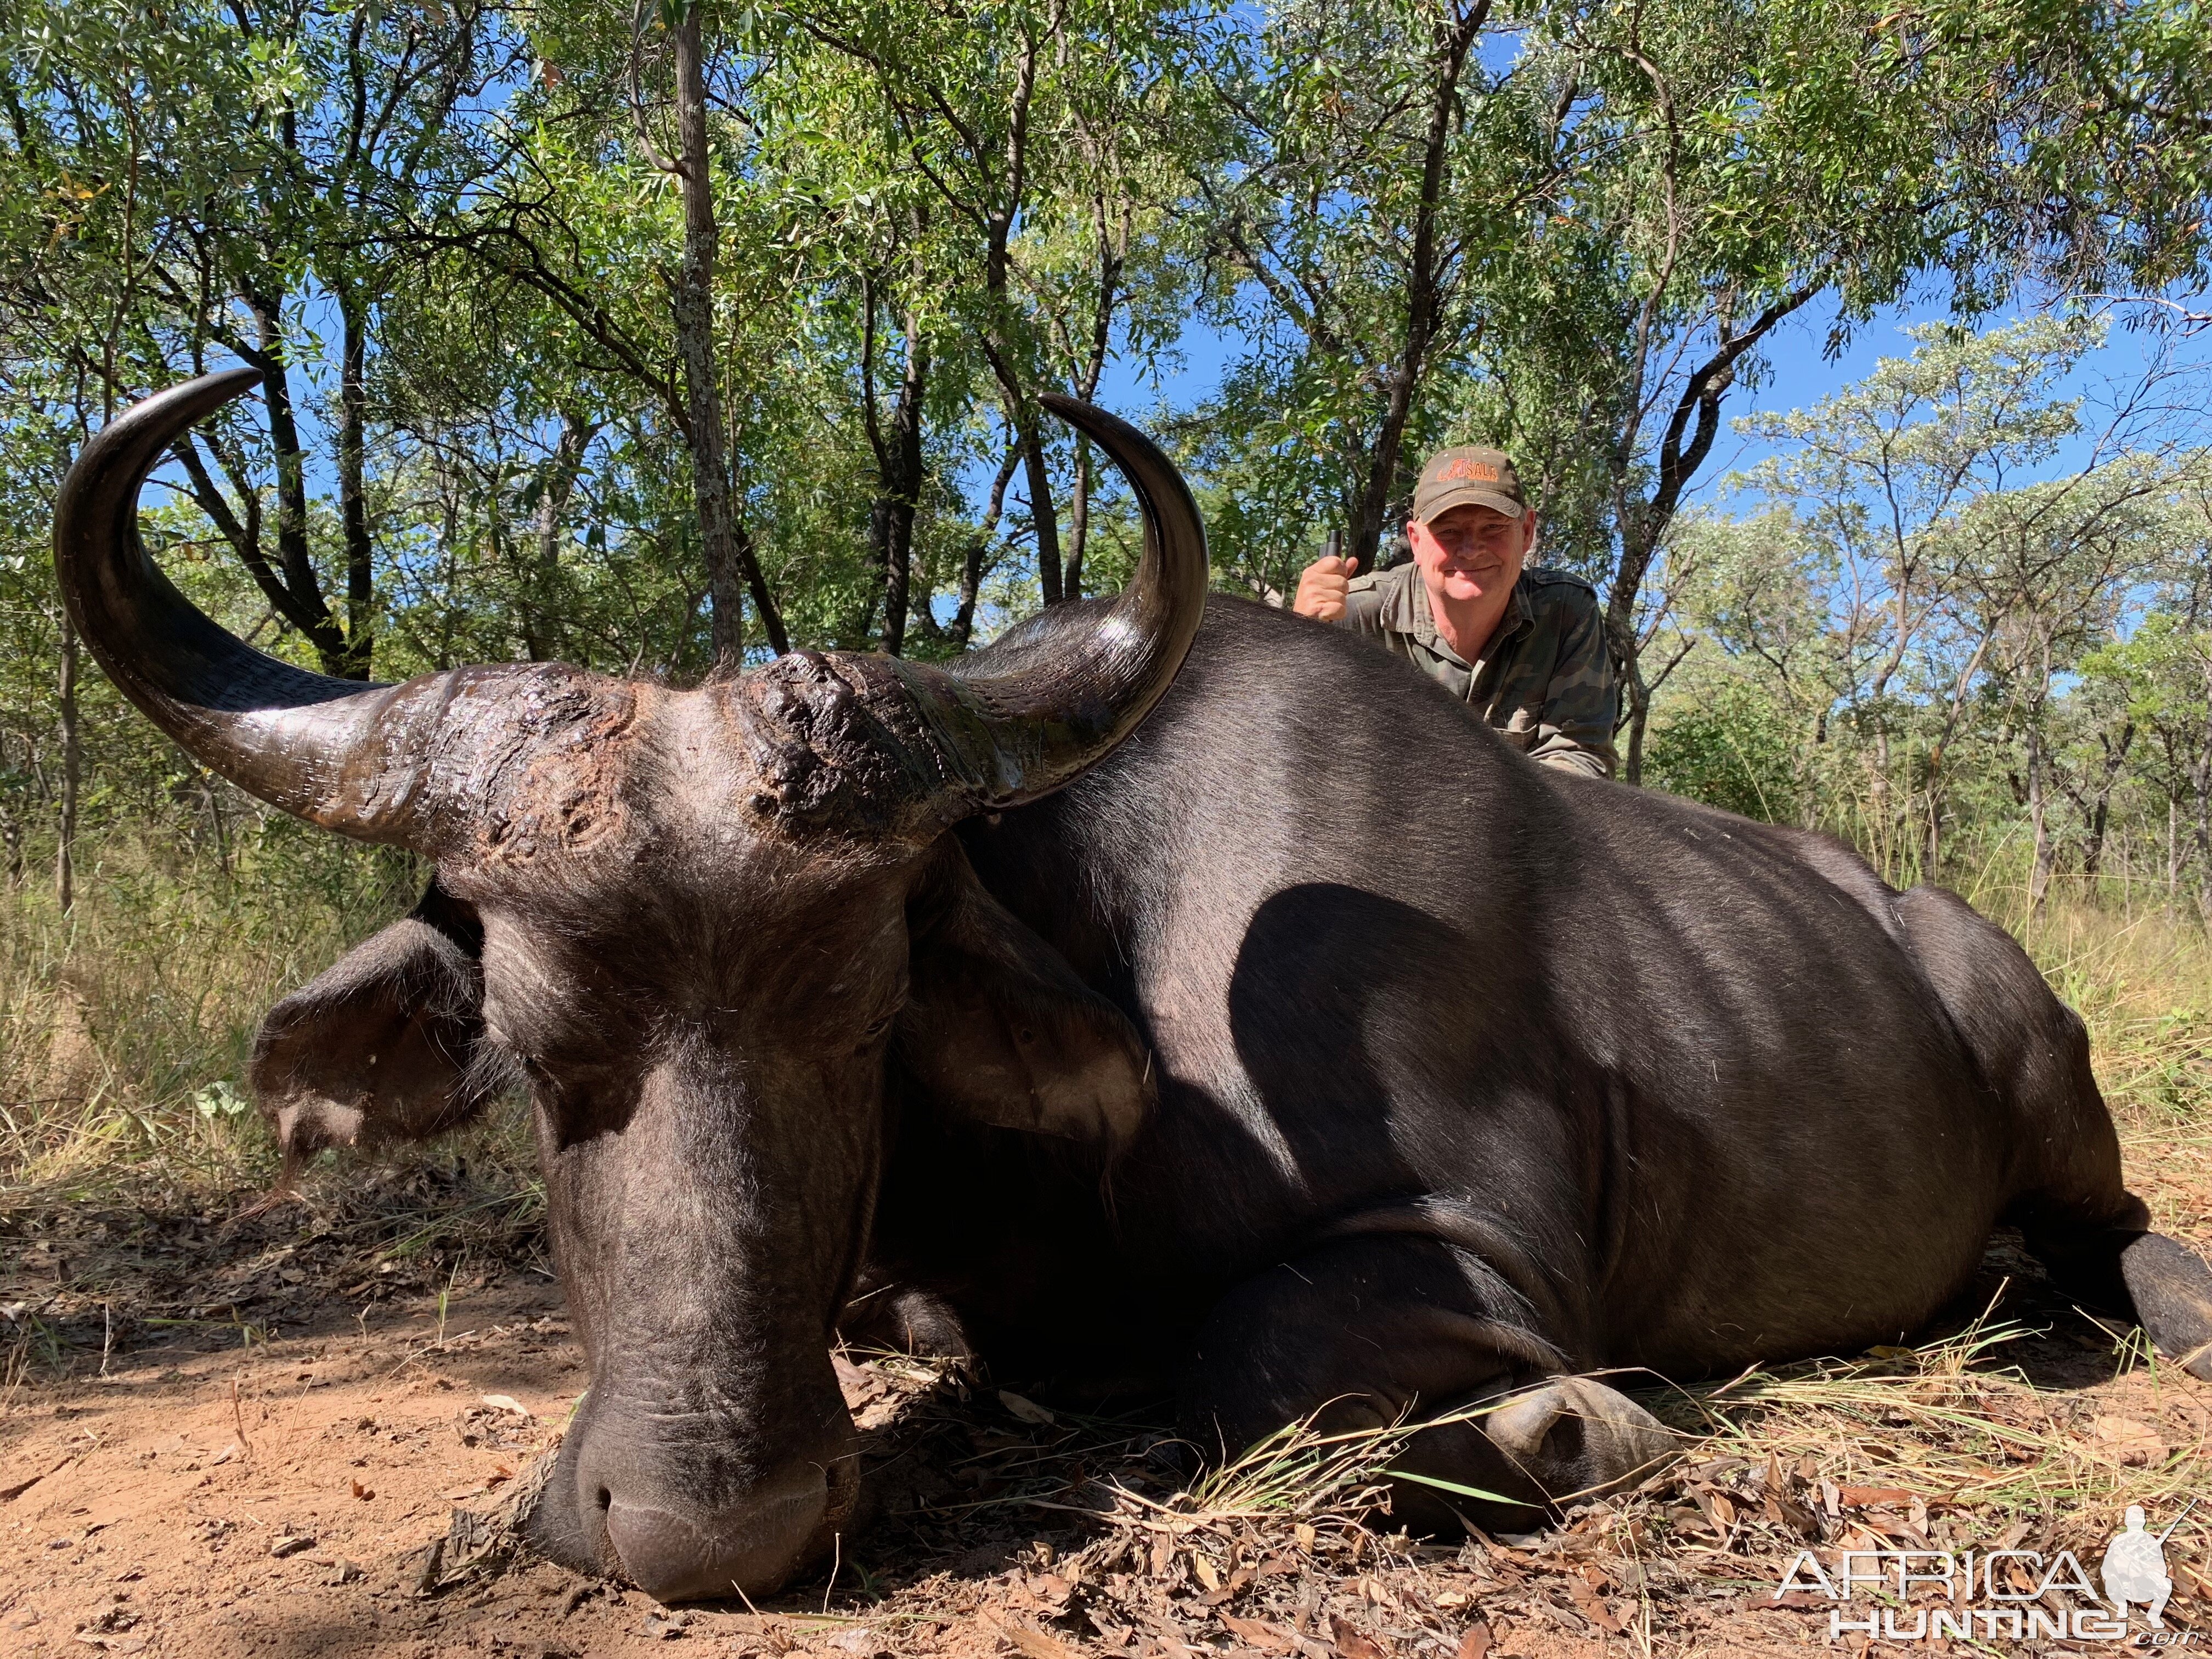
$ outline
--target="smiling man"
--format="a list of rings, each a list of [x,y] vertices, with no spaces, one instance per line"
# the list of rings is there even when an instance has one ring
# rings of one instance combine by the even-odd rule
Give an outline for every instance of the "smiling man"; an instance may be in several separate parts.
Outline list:
[[[1566,572],[1525,564],[1538,527],[1510,459],[1498,449],[1458,447],[1438,453],[1422,470],[1407,527],[1413,560],[1394,568],[1359,576],[1357,559],[1322,558],[1303,572],[1293,607],[1301,615],[1348,628],[1404,657],[1441,683],[1510,740],[1540,763],[1606,777],[1614,770],[1618,695],[1595,594],[1588,582]]]

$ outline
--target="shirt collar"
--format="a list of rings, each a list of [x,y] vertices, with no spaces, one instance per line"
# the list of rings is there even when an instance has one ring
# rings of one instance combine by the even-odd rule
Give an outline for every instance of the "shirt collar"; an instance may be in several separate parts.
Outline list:
[[[1397,579],[1385,599],[1382,620],[1389,629],[1411,636],[1436,654],[1471,671],[1479,665],[1466,662],[1437,630],[1419,566],[1409,562],[1388,574]],[[1501,647],[1534,625],[1534,613],[1531,579],[1525,568],[1517,579],[1506,610],[1484,653],[1486,659],[1494,657]]]

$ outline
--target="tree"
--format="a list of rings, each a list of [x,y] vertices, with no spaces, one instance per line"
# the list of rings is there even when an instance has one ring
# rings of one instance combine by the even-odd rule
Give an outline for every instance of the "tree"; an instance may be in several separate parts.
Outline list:
[[[2049,813],[2057,793],[2079,784],[2054,772],[2053,698],[2061,678],[2118,631],[2142,584],[2171,559],[2181,493],[2204,463],[2174,436],[2168,374],[2156,371],[2098,410],[2058,387],[2102,333],[2096,325],[2039,318],[1978,334],[1936,324],[1910,330],[1915,349],[1814,407],[1743,422],[1778,452],[1736,482],[1790,519],[1780,541],[1808,543],[1826,580],[1829,647],[1818,657],[1837,716],[1865,740],[1870,810],[1890,831],[1914,823],[1922,871],[1940,872],[1954,746],[1976,721],[1995,714],[2023,751],[2015,775],[2032,831],[2031,902],[2040,903],[2054,867]],[[1909,749],[1915,769],[1900,781],[1896,758]]]
[[[1484,319],[1483,267],[1504,236],[1556,187],[1565,170],[1555,155],[1532,154],[1519,127],[1522,112],[1476,52],[1491,14],[1490,0],[1449,0],[1440,7],[1395,0],[1363,0],[1354,6],[1293,4],[1271,11],[1258,31],[1227,30],[1212,52],[1212,92],[1223,137],[1194,181],[1206,232],[1230,279],[1216,310],[1253,338],[1245,373],[1263,388],[1257,398],[1225,398],[1214,414],[1246,422],[1238,437],[1247,452],[1287,446],[1322,457],[1329,510],[1346,531],[1345,550],[1371,568],[1387,524],[1409,495],[1408,438],[1429,430],[1427,397],[1433,378],[1460,365]]]

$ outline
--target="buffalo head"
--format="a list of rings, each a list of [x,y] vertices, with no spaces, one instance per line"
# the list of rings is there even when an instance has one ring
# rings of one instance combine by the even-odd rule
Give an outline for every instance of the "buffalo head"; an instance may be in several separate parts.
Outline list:
[[[1197,629],[1207,573],[1202,527],[1173,465],[1132,428],[1083,404],[1046,400],[1112,455],[1143,504],[1147,540],[1137,580],[1116,602],[1067,608],[944,669],[865,654],[801,653],[689,690],[533,663],[459,668],[390,687],[331,679],[255,653],[198,611],[149,562],[136,526],[138,489],[171,444],[256,376],[208,375],[134,406],[88,443],[63,488],[55,527],[61,585],[79,630],[118,686],[195,757],[270,804],[350,836],[412,848],[437,866],[425,903],[271,1011],[257,1046],[253,1082],[293,1160],[325,1146],[417,1138],[463,1121],[512,1079],[531,1094],[559,1271],[592,1372],[542,1512],[543,1542],[574,1566],[623,1571],[665,1600],[772,1589],[838,1530],[854,1496],[852,1433],[826,1351],[866,1250],[872,1208],[893,1129],[887,1069],[915,1079],[935,1110],[1115,1149],[1135,1133],[1150,1103],[1145,1056],[1130,1026],[976,884],[949,825],[1052,792],[1112,751],[1167,690]]]

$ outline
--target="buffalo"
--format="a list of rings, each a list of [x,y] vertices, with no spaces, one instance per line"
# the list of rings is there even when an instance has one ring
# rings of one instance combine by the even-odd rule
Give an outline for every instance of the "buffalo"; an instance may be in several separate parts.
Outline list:
[[[198,761],[284,811],[435,862],[422,903],[270,1011],[252,1077],[288,1156],[434,1136],[518,1084],[531,1098],[558,1268],[591,1372],[535,1524],[548,1554],[673,1600],[772,1590],[854,1522],[857,1455],[829,1353],[842,1328],[979,1358],[1008,1374],[1149,1379],[1173,1395],[1191,1442],[1233,1450],[1310,1413],[1328,1425],[1425,1423],[1398,1460],[1400,1513],[1418,1526],[1534,1512],[1629,1477],[1666,1449],[1654,1419],[1592,1372],[1637,1369],[1674,1378],[1908,1337],[1969,1285],[1994,1226],[2012,1224],[2063,1285],[2136,1316],[2166,1354],[2212,1376],[2212,1270],[2148,1225],[2089,1067],[2085,1031],[2010,938],[1942,890],[1894,890],[1838,842],[1531,763],[1432,684],[1344,633],[1207,591],[1201,519],[1176,468],[1135,429],[1084,404],[1047,401],[1110,454],[1143,507],[1146,550],[1127,593],[1054,608],[952,664],[806,650],[688,689],[536,663],[454,668],[391,688],[327,678],[253,652],[191,606],[149,561],[136,526],[138,489],[170,445],[256,378],[246,370],[196,379],[133,406],[85,445],[57,507],[57,568],[76,626],[122,691]]]

